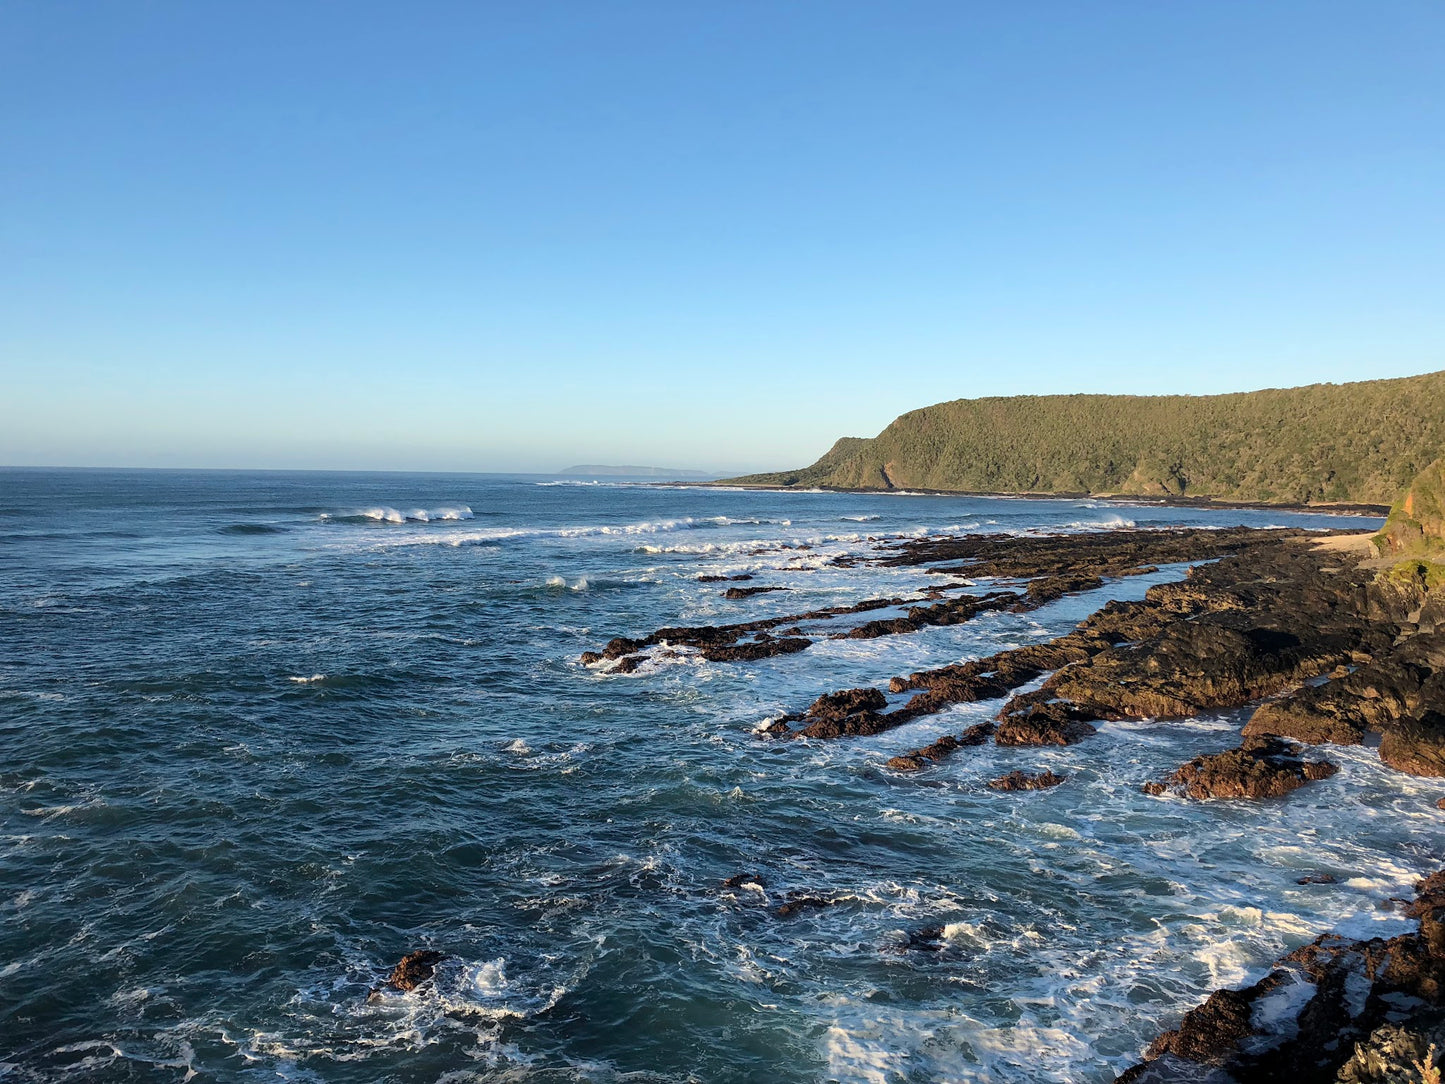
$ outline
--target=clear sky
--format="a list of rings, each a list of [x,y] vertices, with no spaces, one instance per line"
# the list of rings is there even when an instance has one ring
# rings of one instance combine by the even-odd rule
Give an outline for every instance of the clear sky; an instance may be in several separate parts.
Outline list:
[[[0,463],[553,470],[580,460],[712,469],[779,468],[809,463],[840,435],[873,435],[901,411],[952,397],[1075,391],[1204,393],[1445,369],[1445,5],[1438,0],[1246,1],[603,0],[437,3],[10,0],[0,6]]]

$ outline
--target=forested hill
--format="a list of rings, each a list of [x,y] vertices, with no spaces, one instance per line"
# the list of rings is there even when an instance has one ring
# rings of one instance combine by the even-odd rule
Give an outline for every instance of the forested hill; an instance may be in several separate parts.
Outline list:
[[[844,438],[810,468],[729,480],[734,483],[873,489],[929,489],[997,493],[1071,493],[1192,496],[1255,502],[1347,502],[1389,504],[1422,468],[1445,453],[1445,371],[1415,377],[1207,396],[1052,395],[962,399],[926,407],[900,416],[874,439]]]

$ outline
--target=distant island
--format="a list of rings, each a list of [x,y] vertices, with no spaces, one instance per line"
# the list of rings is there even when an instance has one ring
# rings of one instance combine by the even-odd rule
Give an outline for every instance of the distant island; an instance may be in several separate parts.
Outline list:
[[[921,489],[979,493],[1186,497],[1255,503],[1349,503],[1389,505],[1409,482],[1445,448],[1445,375],[1444,371],[1413,377],[1205,396],[1035,395],[952,400],[903,414],[874,438],[842,438],[813,465],[795,470],[727,479],[730,484],[859,490]]]
[[[620,477],[665,479],[678,480],[684,479],[711,480],[719,478],[720,474],[701,471],[665,468],[649,466],[584,464],[571,466],[558,472],[558,476],[571,477],[604,478]]]

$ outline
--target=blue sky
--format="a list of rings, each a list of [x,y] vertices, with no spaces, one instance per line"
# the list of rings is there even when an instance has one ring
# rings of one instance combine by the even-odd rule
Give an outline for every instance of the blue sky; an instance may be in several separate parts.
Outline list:
[[[873,435],[902,410],[962,396],[1083,391],[1205,393],[1445,369],[1445,7],[1436,0],[1361,2],[751,2],[233,3],[13,1],[0,7],[0,463],[552,470],[580,460],[723,469],[790,467],[813,460],[839,435]]]

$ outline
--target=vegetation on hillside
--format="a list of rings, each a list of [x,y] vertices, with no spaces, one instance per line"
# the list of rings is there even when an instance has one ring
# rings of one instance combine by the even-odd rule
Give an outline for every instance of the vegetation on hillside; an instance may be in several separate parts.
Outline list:
[[[1375,538],[1376,547],[1384,555],[1414,556],[1445,553],[1445,457],[1432,463],[1419,473],[1392,506],[1384,527]]]
[[[872,489],[936,489],[972,492],[1172,495],[1256,502],[1348,502],[1389,504],[1418,473],[1445,450],[1445,371],[1416,377],[1208,396],[1127,396],[1105,395],[1026,396],[955,400],[903,414],[873,439],[843,438],[816,464],[799,470],[730,480],[739,483]]]

